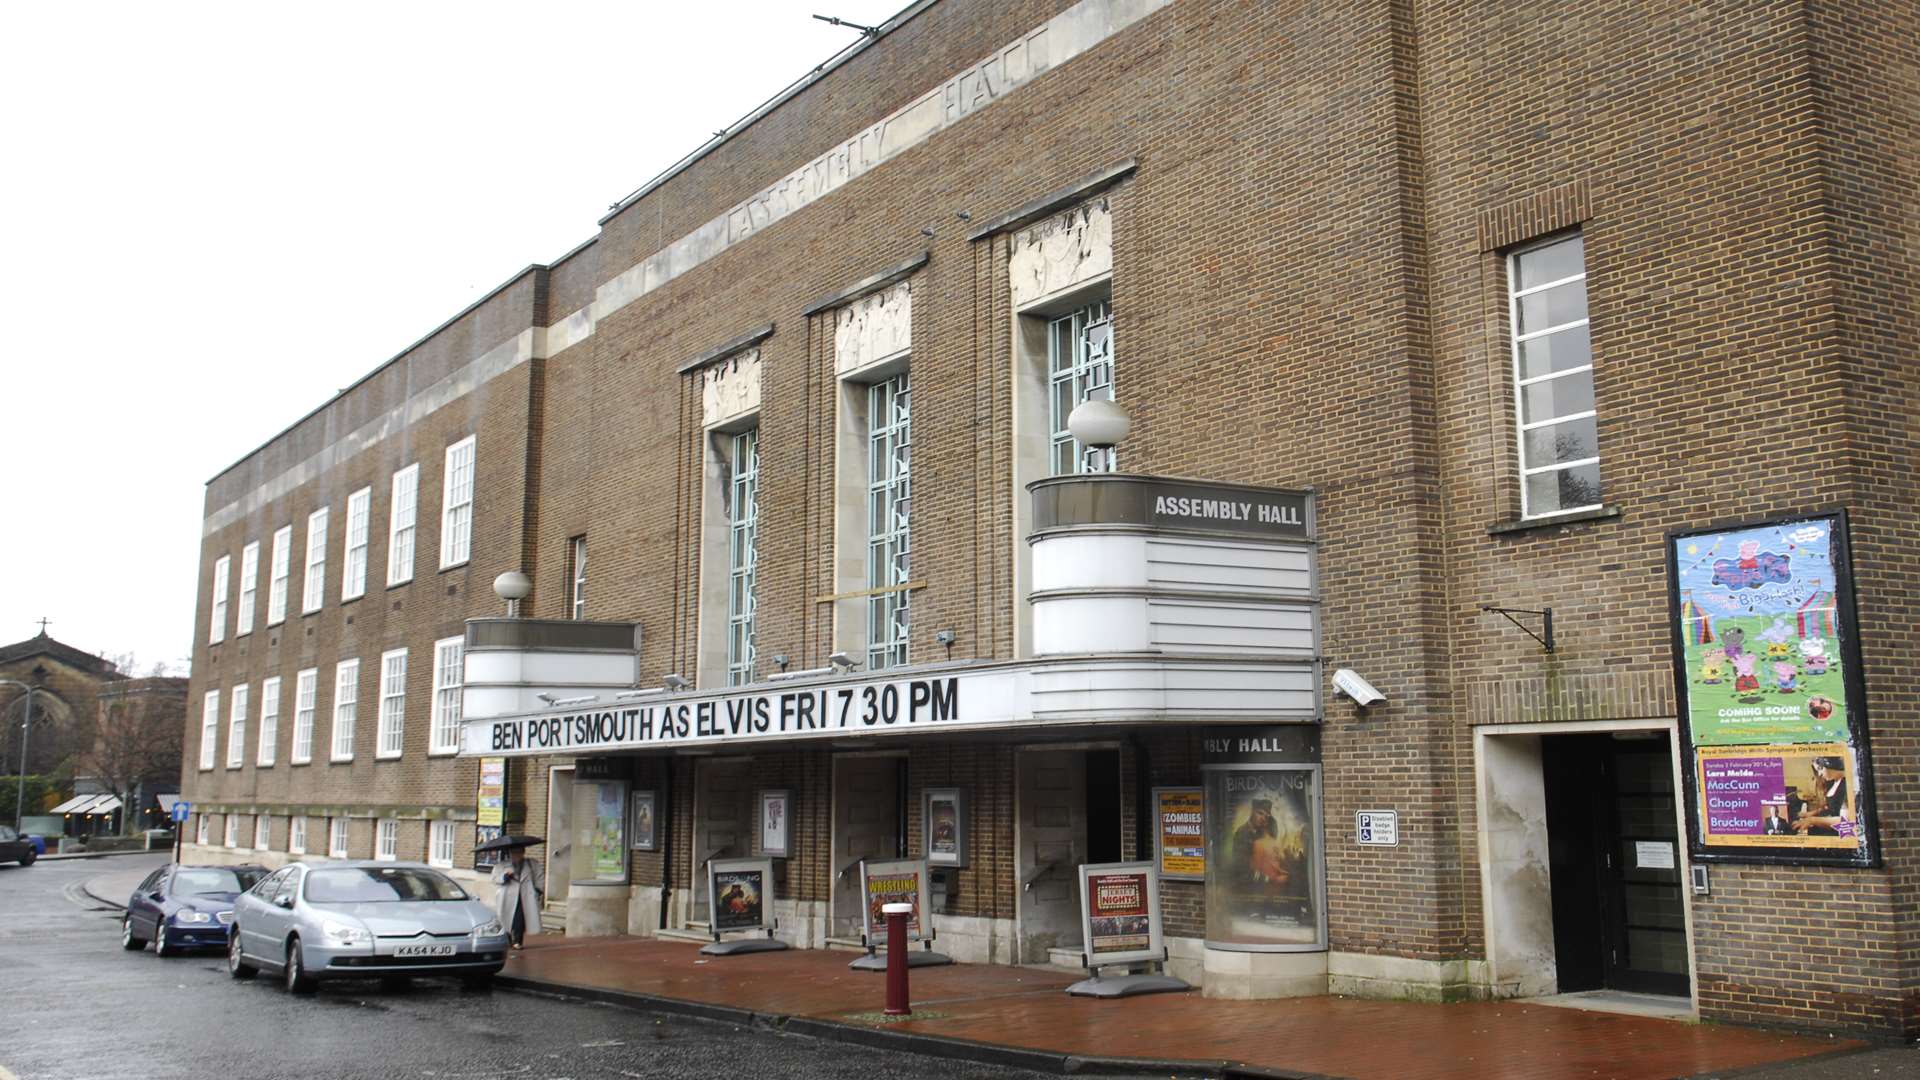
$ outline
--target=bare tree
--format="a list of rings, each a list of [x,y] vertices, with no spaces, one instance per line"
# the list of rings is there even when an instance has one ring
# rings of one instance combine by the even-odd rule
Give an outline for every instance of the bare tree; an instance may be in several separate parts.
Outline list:
[[[111,685],[102,692],[100,710],[82,724],[75,761],[77,774],[94,778],[102,788],[119,798],[124,806],[123,821],[128,828],[138,821],[142,792],[151,792],[155,786],[177,785],[180,774],[185,715],[184,698],[164,686],[142,685],[160,680],[129,680]]]

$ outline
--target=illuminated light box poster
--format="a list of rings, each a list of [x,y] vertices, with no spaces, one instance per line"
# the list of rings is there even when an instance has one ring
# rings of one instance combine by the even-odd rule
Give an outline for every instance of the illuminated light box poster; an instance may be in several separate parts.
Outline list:
[[[601,782],[595,785],[594,816],[589,836],[593,872],[596,880],[623,880],[627,877],[625,837],[626,813],[624,784],[617,782]]]
[[[1158,873],[1161,878],[1173,880],[1204,880],[1206,870],[1203,790],[1198,787],[1167,787],[1152,790],[1156,824]]]
[[[964,866],[966,861],[966,834],[963,796],[960,788],[926,789],[923,807],[928,861],[931,866],[955,867]]]
[[[709,861],[710,930],[715,934],[772,928],[769,905],[773,876],[771,859],[766,857],[717,859]]]
[[[1867,730],[1845,516],[1837,512],[1669,535],[1668,548],[1673,651],[1688,784],[1691,849],[1699,859],[1875,865]]]
[[[1164,958],[1156,871],[1151,862],[1082,865],[1079,869],[1085,949],[1089,966],[1117,965]]]
[[[887,924],[883,906],[892,903],[906,903],[912,906],[907,925],[908,939],[912,941],[928,937],[923,919],[930,906],[927,861],[918,859],[897,859],[893,860],[863,860],[861,864],[862,894],[865,901],[863,914],[865,938],[877,944],[884,942]]]
[[[1203,766],[1206,825],[1206,943],[1209,948],[1237,951],[1315,951],[1325,948],[1324,872],[1318,765],[1254,765]]]

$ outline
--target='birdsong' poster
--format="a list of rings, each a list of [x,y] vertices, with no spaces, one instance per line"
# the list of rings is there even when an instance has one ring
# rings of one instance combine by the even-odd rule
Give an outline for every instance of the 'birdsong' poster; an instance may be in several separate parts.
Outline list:
[[[1203,767],[1207,824],[1206,849],[1206,940],[1210,947],[1256,951],[1310,950],[1324,947],[1321,833],[1317,766],[1224,765]]]

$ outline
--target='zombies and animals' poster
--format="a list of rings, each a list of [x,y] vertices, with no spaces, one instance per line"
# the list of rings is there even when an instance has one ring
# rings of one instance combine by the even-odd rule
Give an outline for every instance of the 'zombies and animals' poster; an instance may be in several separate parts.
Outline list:
[[[1676,673],[1686,737],[1694,853],[1706,857],[1868,863],[1871,858],[1864,695],[1861,688],[1844,515],[1831,514],[1671,536],[1669,543]]]
[[[1317,949],[1324,945],[1317,767],[1251,766],[1205,766],[1207,914],[1206,940],[1210,947],[1251,950]]]

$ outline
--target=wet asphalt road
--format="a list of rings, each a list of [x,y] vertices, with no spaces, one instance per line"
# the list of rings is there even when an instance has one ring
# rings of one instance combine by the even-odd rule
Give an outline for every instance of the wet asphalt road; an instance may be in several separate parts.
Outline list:
[[[109,859],[41,861],[29,868],[0,865],[0,1080],[98,1080],[231,1077],[332,1080],[601,1080],[692,1077],[946,1078],[950,1080],[1027,1080],[1041,1074],[876,1050],[696,1019],[650,1015],[596,1004],[504,991],[469,994],[450,981],[420,980],[409,990],[389,993],[373,982],[328,985],[310,998],[289,998],[269,976],[250,982],[232,981],[218,952],[165,960],[119,947],[119,913],[85,895],[81,885],[92,877],[136,878],[165,858],[141,855]]]

